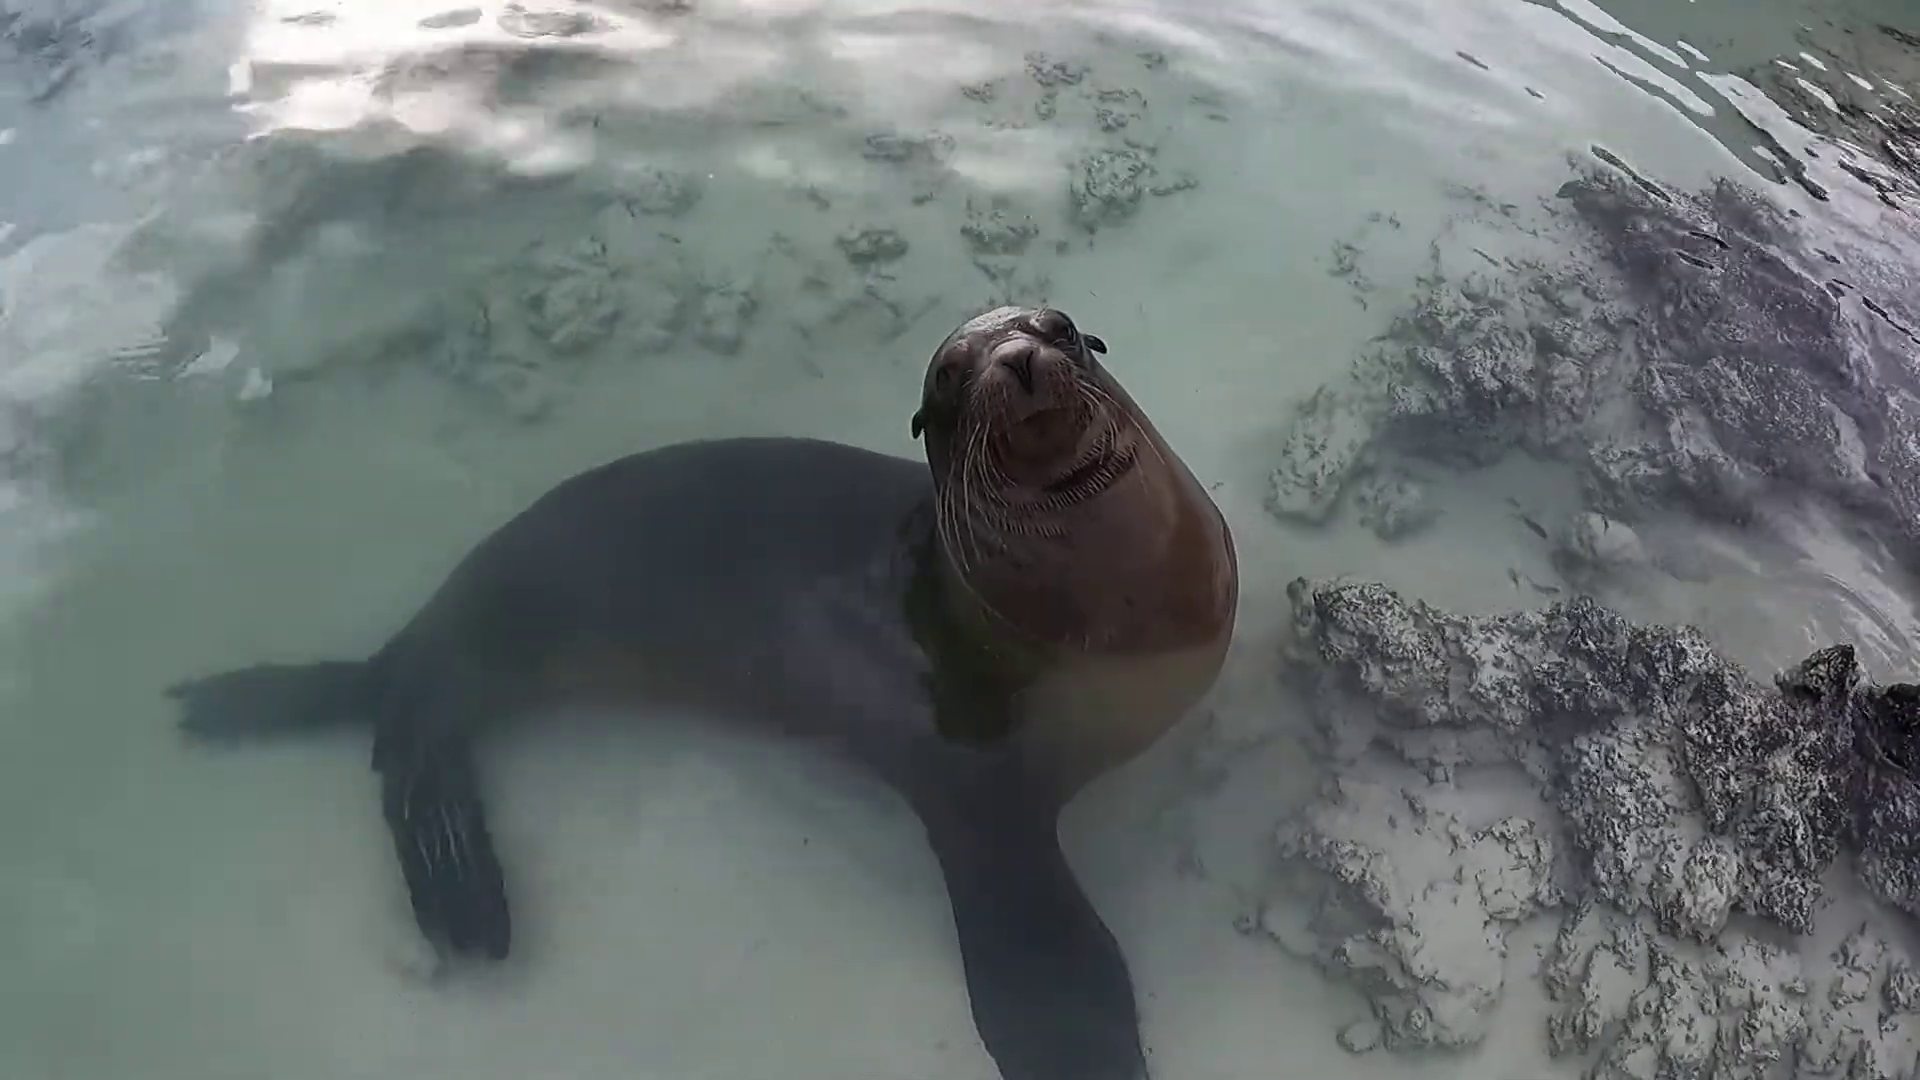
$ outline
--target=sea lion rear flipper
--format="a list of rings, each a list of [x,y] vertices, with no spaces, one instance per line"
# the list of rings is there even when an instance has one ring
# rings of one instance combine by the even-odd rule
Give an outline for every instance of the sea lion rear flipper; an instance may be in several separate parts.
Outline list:
[[[402,726],[381,731],[375,741],[374,764],[381,777],[383,808],[419,931],[440,952],[503,959],[510,948],[511,924],[502,868],[491,840],[478,787],[471,745],[467,739],[452,737],[424,738]]]
[[[971,794],[945,793],[920,812],[946,881],[977,1030],[1005,1080],[1144,1080],[1148,1075],[1139,1036],[1138,1015],[1128,967],[1119,946],[1076,880],[1057,841],[1055,812],[1005,789]]]

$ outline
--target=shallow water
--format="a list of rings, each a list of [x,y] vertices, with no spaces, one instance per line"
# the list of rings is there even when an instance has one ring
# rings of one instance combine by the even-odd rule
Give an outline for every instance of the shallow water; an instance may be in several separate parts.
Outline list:
[[[706,0],[522,6],[269,0],[109,6],[0,3],[0,240],[0,1057],[12,1078],[661,1077],[993,1077],[969,1018],[938,876],[904,808],[825,765],[677,727],[566,730],[507,738],[485,761],[522,933],[499,971],[429,983],[384,835],[362,739],[347,735],[213,752],[183,744],[159,688],[185,675],[266,659],[365,654],[407,616],[472,541],[563,475],[623,452],[713,433],[808,433],[917,457],[907,426],[927,353],[960,320],[994,302],[1055,303],[1111,345],[1110,365],[1208,485],[1235,528],[1245,577],[1237,650],[1212,707],[1068,811],[1067,850],[1131,958],[1158,1078],[1576,1076],[1580,1062],[1547,1057],[1536,993],[1513,993],[1476,1049],[1349,1054],[1334,1034],[1368,1014],[1362,991],[1236,926],[1271,877],[1271,834],[1322,780],[1274,658],[1294,577],[1369,579],[1462,613],[1538,607],[1567,590],[1541,534],[1581,505],[1573,472],[1537,455],[1424,476],[1438,520],[1408,540],[1384,541],[1349,512],[1313,528],[1267,511],[1292,409],[1370,350],[1427,279],[1560,256],[1574,242],[1552,196],[1600,151],[1677,192],[1729,175],[1800,215],[1804,228],[1901,298],[1913,251],[1902,214],[1809,141],[1750,75],[1824,43],[1827,75],[1883,76],[1837,44],[1920,24],[1902,4],[1469,0],[917,5]],[[1827,642],[1853,640],[1876,677],[1913,676],[1919,618],[1900,572],[1841,512],[1782,501],[1768,537],[1676,513],[1641,526],[1666,575],[1601,597],[1635,618],[1690,623],[1761,676]]]

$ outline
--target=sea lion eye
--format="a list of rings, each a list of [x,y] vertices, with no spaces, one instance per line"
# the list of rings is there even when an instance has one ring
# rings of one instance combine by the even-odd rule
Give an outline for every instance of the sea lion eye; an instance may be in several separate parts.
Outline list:
[[[960,378],[960,372],[958,366],[952,363],[948,363],[937,368],[934,374],[933,387],[934,392],[937,396],[944,397],[950,396],[955,390]]]
[[[1071,319],[1062,312],[1049,308],[1040,311],[1032,318],[1031,325],[1035,334],[1056,345],[1073,343],[1075,335],[1075,328]]]

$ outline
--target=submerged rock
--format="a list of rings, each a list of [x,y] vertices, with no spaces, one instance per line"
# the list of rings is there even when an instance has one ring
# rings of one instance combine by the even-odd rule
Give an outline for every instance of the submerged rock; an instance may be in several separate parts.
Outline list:
[[[151,15],[132,5],[117,5],[104,0],[0,0],[0,71],[23,82],[27,99],[38,104],[52,99],[70,85],[78,73],[120,53],[137,29],[151,36],[157,28]]]
[[[864,141],[862,154],[867,160],[897,165],[944,165],[951,156],[957,144],[953,137],[939,133],[921,136],[910,136],[887,132],[870,134]]]
[[[1281,854],[1319,871],[1320,890],[1307,888],[1290,902],[1307,904],[1311,958],[1358,980],[1371,998],[1385,1045],[1468,1046],[1482,1039],[1502,996],[1508,931],[1527,918],[1559,903],[1556,840],[1528,820],[1510,816],[1478,830],[1469,824],[1471,809],[1457,792],[1409,791],[1376,778],[1339,777],[1305,817],[1281,833]]]
[[[648,167],[641,169],[637,175],[622,179],[622,202],[630,213],[673,218],[682,217],[698,205],[705,192],[704,181],[697,173]]]
[[[1725,180],[1702,193],[1668,192],[1619,169],[1588,166],[1560,190],[1556,214],[1583,266],[1508,259],[1500,276],[1426,274],[1408,306],[1348,374],[1302,404],[1279,471],[1305,490],[1327,490],[1369,461],[1386,462],[1396,455],[1474,467],[1515,451],[1572,465],[1580,474],[1588,508],[1626,525],[1656,509],[1678,509],[1715,520],[1748,524],[1769,495],[1817,499],[1847,514],[1903,552],[1920,553],[1920,388],[1909,375],[1920,297],[1908,270],[1855,258],[1844,279],[1834,276],[1837,256],[1813,249],[1800,228],[1756,193]],[[1321,520],[1326,500],[1276,500],[1281,516]],[[1316,432],[1329,427],[1328,400],[1340,404],[1341,436],[1337,445]]]
[[[1298,405],[1285,432],[1282,461],[1270,476],[1266,507],[1277,518],[1319,525],[1330,518],[1348,484],[1368,461],[1375,426],[1364,399],[1323,387]]]
[[[1094,149],[1073,164],[1069,182],[1069,197],[1073,221],[1089,232],[1124,222],[1136,213],[1144,197],[1154,186],[1155,171],[1150,151],[1132,146],[1112,146]]]
[[[1806,156],[1833,154],[1839,167],[1876,192],[1890,206],[1909,209],[1920,194],[1920,112],[1908,90],[1920,82],[1920,37],[1889,25],[1867,28],[1830,23],[1802,27],[1796,37],[1805,50],[1737,70],[1771,99],[1797,124],[1821,137]],[[1773,160],[1762,160],[1761,167],[1807,185],[1806,168],[1790,150],[1775,143]],[[1825,53],[1831,64],[1809,57]]]
[[[1434,524],[1442,515],[1442,510],[1428,497],[1424,487],[1411,477],[1396,472],[1369,474],[1355,486],[1354,497],[1361,522],[1383,541],[1392,542],[1408,538]]]
[[[603,31],[610,28],[610,24],[588,11],[570,10],[533,10],[516,3],[508,3],[496,19],[496,24],[505,32],[519,38],[533,39],[546,37],[567,38]]]
[[[1748,935],[1732,934],[1712,949],[1666,940],[1641,917],[1627,916],[1601,905],[1585,904],[1565,918],[1542,967],[1543,982],[1557,1007],[1548,1020],[1548,1047],[1553,1056],[1591,1056],[1590,1077],[1629,1080],[1684,1076],[1721,1080],[1759,1080],[1795,1076],[1794,1060],[1812,1030],[1804,962],[1794,951]]]
[[[1560,919],[1559,937],[1538,974],[1559,1006],[1547,1033],[1555,1053],[1598,1053],[1595,1077],[1765,1077],[1798,1054],[1803,1075],[1822,1075],[1867,1059],[1913,1068],[1915,1029],[1875,1018],[1884,1001],[1911,1009],[1919,984],[1880,931],[1862,930],[1831,958],[1809,959],[1796,953],[1792,936],[1810,934],[1837,869],[1851,866],[1864,890],[1911,916],[1920,913],[1920,686],[1868,683],[1848,645],[1821,650],[1765,685],[1722,657],[1694,630],[1637,625],[1584,597],[1535,611],[1471,617],[1449,614],[1375,584],[1300,581],[1289,586],[1296,634],[1286,664],[1311,701],[1336,774],[1318,799],[1281,831],[1277,850],[1294,872],[1295,894],[1272,899],[1263,923],[1295,951],[1357,981],[1369,996],[1389,1047],[1464,1046],[1481,1040],[1503,996],[1509,933],[1536,917]],[[1801,984],[1832,976],[1818,994]]]
[[[1001,257],[1022,255],[1041,230],[1031,215],[1021,212],[1004,197],[997,197],[978,202],[969,198],[966,218],[959,231],[976,257]]]
[[[562,355],[583,352],[608,340],[622,315],[617,269],[610,260],[604,244],[591,237],[562,249],[536,248],[520,267],[524,274],[519,297],[527,327],[554,352]]]
[[[753,282],[723,279],[713,283],[702,283],[699,297],[693,316],[695,339],[709,350],[725,355],[733,355],[740,352],[760,307]]]
[[[834,241],[849,263],[857,267],[866,268],[895,261],[905,256],[909,249],[909,242],[894,229],[879,227],[863,227],[846,230]]]
[[[1652,566],[1652,559],[1637,531],[1630,526],[1599,513],[1589,511],[1576,514],[1551,537],[1554,547],[1551,556],[1555,566],[1572,581],[1591,582],[1648,569]]]

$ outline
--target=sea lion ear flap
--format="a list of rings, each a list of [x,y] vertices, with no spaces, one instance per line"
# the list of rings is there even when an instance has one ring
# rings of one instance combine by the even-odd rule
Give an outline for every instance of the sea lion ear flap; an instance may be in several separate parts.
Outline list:
[[[920,437],[925,428],[925,411],[923,407],[912,415],[910,426],[911,436],[916,439]]]
[[[1106,343],[1097,336],[1089,334],[1083,334],[1082,339],[1088,349],[1095,353],[1105,355],[1108,351]]]

